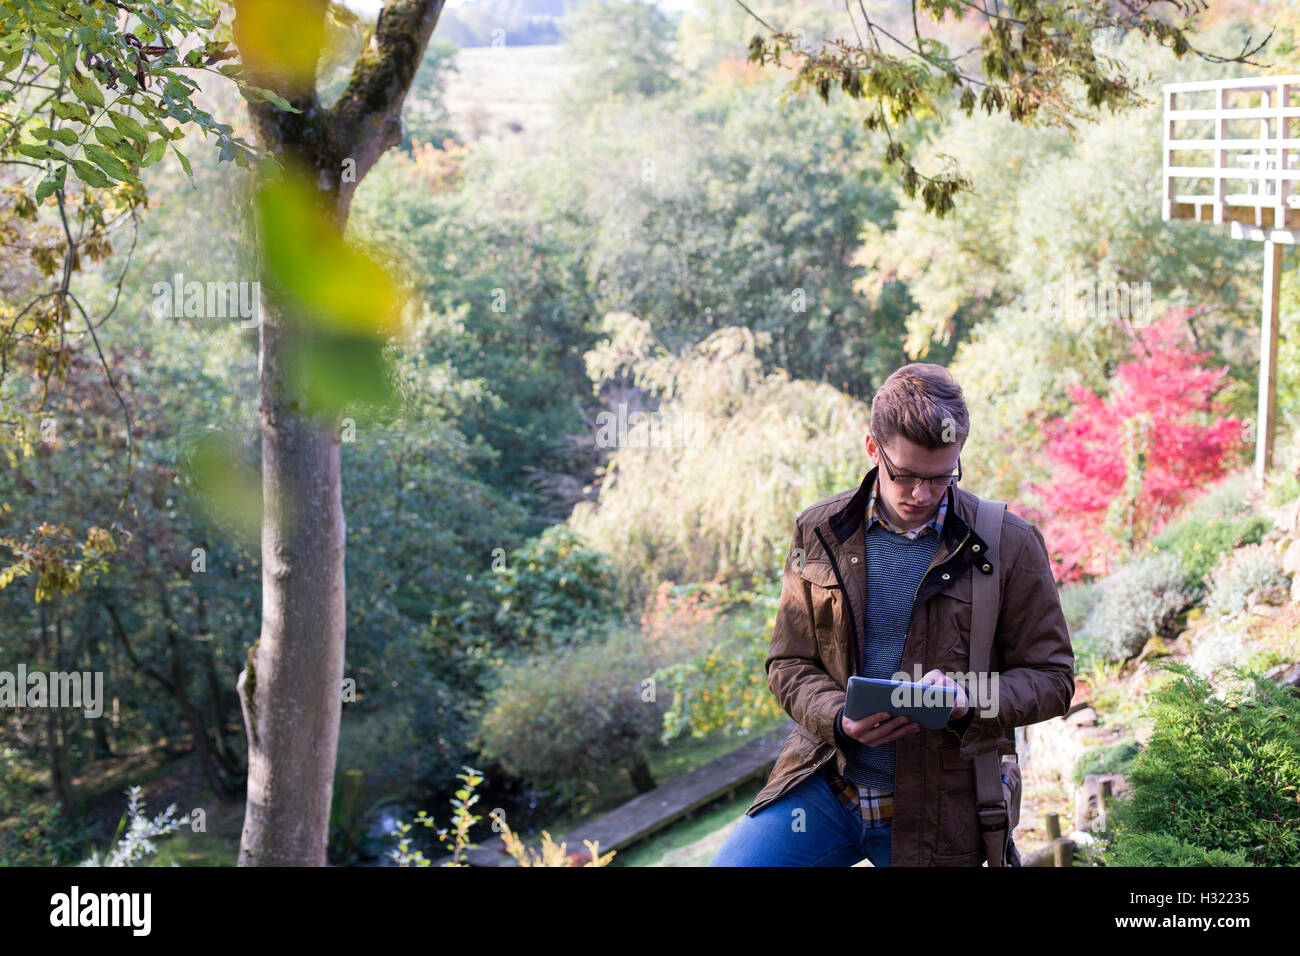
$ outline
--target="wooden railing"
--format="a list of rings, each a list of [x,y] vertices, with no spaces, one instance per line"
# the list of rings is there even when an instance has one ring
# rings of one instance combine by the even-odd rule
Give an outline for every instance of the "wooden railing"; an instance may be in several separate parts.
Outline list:
[[[1164,85],[1163,194],[1162,219],[1191,219],[1216,223],[1239,222],[1270,229],[1300,228],[1300,191],[1292,186],[1300,176],[1300,139],[1291,134],[1300,120],[1300,102],[1300,74],[1180,83]]]

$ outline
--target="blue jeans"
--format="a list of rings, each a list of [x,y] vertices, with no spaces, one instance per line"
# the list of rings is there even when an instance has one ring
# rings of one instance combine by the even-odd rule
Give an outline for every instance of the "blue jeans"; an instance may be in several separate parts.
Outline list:
[[[851,866],[866,858],[875,866],[890,866],[891,827],[867,828],[857,810],[843,805],[832,792],[822,770],[818,770],[781,797],[752,816],[744,815],[708,866]]]

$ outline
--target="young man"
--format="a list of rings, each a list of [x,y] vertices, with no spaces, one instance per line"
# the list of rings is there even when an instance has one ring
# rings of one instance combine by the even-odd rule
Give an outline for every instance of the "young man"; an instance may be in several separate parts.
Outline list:
[[[1074,656],[1044,540],[1036,527],[1007,510],[995,559],[974,530],[977,497],[957,487],[969,419],[960,386],[942,366],[913,362],[892,374],[874,398],[866,449],[873,465],[860,486],[819,502],[798,516],[785,568],[777,619],[765,667],[769,688],[796,723],[763,788],[710,866],[852,865],[867,857],[876,866],[978,866],[986,860],[976,804],[973,756],[981,741],[996,740],[999,754],[1014,753],[1014,728],[1066,714],[1074,692]],[[880,713],[855,721],[843,716],[849,675],[898,680],[905,679],[958,687],[957,702],[944,729],[929,730],[903,717]],[[948,675],[968,672],[973,565],[1000,575],[1001,603],[987,683],[964,687]]]

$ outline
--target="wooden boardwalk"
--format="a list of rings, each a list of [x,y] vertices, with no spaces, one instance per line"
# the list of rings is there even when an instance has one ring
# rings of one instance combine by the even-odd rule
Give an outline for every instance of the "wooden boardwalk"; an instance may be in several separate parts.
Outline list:
[[[752,781],[756,784],[770,771],[793,725],[788,723],[779,730],[754,739],[719,758],[632,799],[610,812],[595,818],[565,836],[566,852],[585,851],[583,839],[597,841],[600,853],[620,849],[647,837],[679,820],[695,810],[726,795],[741,785]],[[516,866],[515,862],[505,851],[500,836],[494,836],[463,857],[471,866]],[[525,844],[535,844],[538,838],[529,838]],[[449,856],[433,862],[438,865]]]

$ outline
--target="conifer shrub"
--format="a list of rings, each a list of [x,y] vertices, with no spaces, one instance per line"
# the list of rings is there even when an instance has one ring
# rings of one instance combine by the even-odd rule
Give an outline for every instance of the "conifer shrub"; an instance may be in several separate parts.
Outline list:
[[[1222,685],[1217,692],[1190,665],[1167,658],[1153,665],[1153,669],[1170,671],[1174,678],[1152,691],[1154,731],[1146,746],[1133,760],[1128,777],[1132,793],[1116,801],[1109,822],[1110,841],[1105,854],[1106,866],[1250,865],[1261,866],[1300,866],[1300,695],[1256,673],[1237,669],[1235,686]]]

